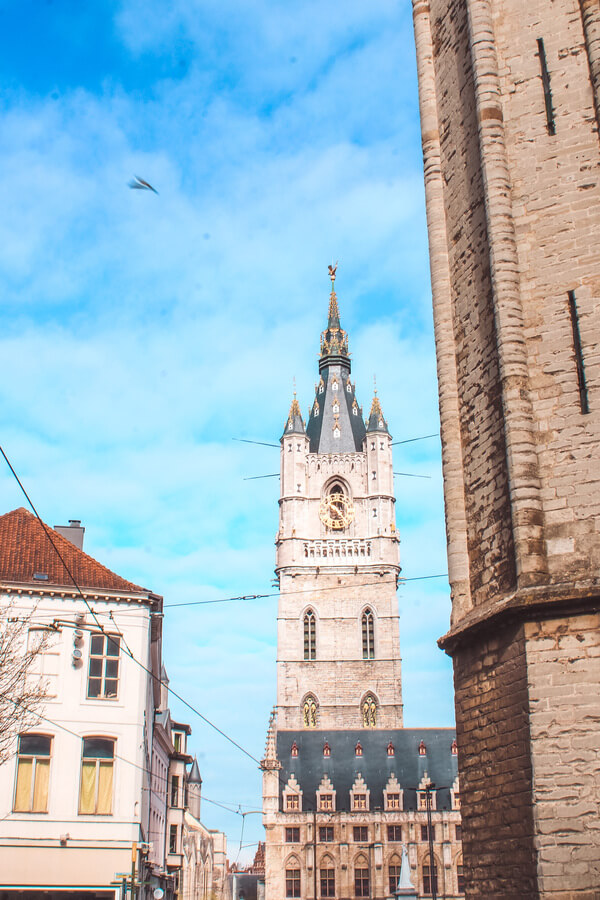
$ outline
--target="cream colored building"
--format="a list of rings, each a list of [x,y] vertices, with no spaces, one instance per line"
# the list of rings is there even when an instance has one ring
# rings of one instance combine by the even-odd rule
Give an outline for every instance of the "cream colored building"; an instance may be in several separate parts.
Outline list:
[[[333,273],[327,329],[322,334],[318,381],[306,428],[295,397],[281,439],[281,487],[279,528],[276,540],[280,596],[278,616],[277,704],[270,724],[263,767],[263,816],[266,829],[265,898],[388,898],[399,877],[403,845],[407,847],[413,883],[423,896],[431,893],[430,853],[433,848],[439,896],[456,897],[462,893],[462,868],[456,750],[453,729],[403,729],[397,586],[400,570],[398,533],[396,528],[391,436],[376,395],[365,423],[351,378],[347,334],[341,329]],[[432,781],[431,844],[426,805]]]
[[[27,510],[19,509],[0,517],[0,603],[13,603],[11,613],[30,617],[30,635],[40,629],[51,629],[49,645],[37,667],[49,693],[39,724],[14,740],[14,755],[0,767],[0,896],[3,900],[24,895],[30,900],[71,898],[75,888],[79,897],[107,900],[118,895],[117,883],[132,872],[132,851],[135,845],[136,878],[144,874],[148,848],[153,716],[160,699],[162,598],[115,575],[80,549],[83,530],[76,522],[71,529],[47,530],[69,570],[64,566],[42,526]],[[70,570],[83,594],[73,585]]]

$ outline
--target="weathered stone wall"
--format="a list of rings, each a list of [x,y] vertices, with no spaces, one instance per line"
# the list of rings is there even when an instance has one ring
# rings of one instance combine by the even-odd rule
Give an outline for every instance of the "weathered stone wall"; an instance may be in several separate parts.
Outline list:
[[[598,897],[600,890],[600,795],[598,789],[600,769],[599,748],[600,726],[600,617],[597,613],[526,624],[525,628],[532,750],[535,835],[541,892],[544,896],[556,894],[566,898]]]
[[[509,898],[537,896],[533,817],[531,807],[531,778],[529,708],[525,642],[522,626],[513,627],[475,646],[462,649],[454,655],[455,698],[457,714],[457,736],[461,785],[461,809],[463,821],[463,845],[466,864],[467,898]]]
[[[452,627],[442,643],[454,656],[458,737],[465,834],[464,849],[469,897],[557,896],[562,898],[599,896],[598,806],[600,798],[597,624],[600,553],[600,140],[600,7],[597,0],[413,0],[417,53],[439,385],[450,578],[453,598]],[[576,297],[589,411],[582,405],[568,292]],[[543,42],[549,80],[549,122],[545,101],[539,40]]]

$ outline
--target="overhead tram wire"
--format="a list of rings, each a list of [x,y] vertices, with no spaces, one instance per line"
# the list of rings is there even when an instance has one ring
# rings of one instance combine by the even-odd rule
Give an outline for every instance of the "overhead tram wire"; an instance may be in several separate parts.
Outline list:
[[[261,764],[259,760],[205,716],[201,712],[167,684],[166,684],[139,660],[125,646],[125,652],[153,681],[166,688],[168,692],[182,703],[196,715],[245,755],[260,766]],[[90,604],[78,584],[73,574],[60,553],[47,527],[39,515],[33,503],[1,445],[0,451],[26,499],[43,529],[54,550],[61,561],[75,588],[96,622],[98,629],[103,635],[108,636]]]
[[[10,703],[36,715],[39,719],[46,722],[51,725],[80,740],[83,739],[81,735],[71,729],[47,716],[33,710],[23,704],[8,697],[6,698]],[[146,774],[152,779],[168,784],[170,780],[168,775],[164,776],[154,772],[148,767],[135,762],[115,752],[113,758],[130,766]],[[256,810],[250,810],[243,813],[241,804],[234,802],[220,801],[216,801],[202,794],[202,801],[215,805],[229,812],[244,816],[251,812],[256,812]],[[152,792],[152,787],[142,788],[148,792]],[[17,749],[8,757],[11,758],[17,754]]]
[[[427,435],[393,442],[391,446],[395,446],[408,443],[427,439],[440,436],[438,432]],[[233,441],[271,447],[280,449],[280,444],[262,442],[246,439],[232,438]]]
[[[189,601],[178,603],[164,604],[164,608],[169,608],[211,604],[241,601],[246,601],[276,597],[280,595],[280,590],[272,593],[243,595],[234,597],[222,598],[211,600]],[[321,593],[327,591],[343,590],[347,592],[349,586],[345,585],[339,585],[324,588],[299,590],[286,592],[286,597],[299,594],[312,593]],[[448,573],[440,573],[431,575],[417,576],[406,578],[399,577],[401,584],[408,582],[433,579],[437,578],[448,577]],[[371,586],[377,582],[370,581],[366,582],[353,584],[353,587],[362,587]]]
[[[126,653],[153,681],[166,688],[168,693],[178,699],[181,703],[246,756],[262,768],[261,762],[242,746],[203,714],[192,704],[147,668],[132,652],[125,648]],[[60,553],[47,527],[41,518],[38,512],[1,445],[0,446],[0,453],[3,457],[38,521],[69,576],[75,588],[96,622],[98,629],[103,635],[108,636],[91,605],[83,593],[69,567]],[[170,606],[184,606],[202,604],[216,601],[201,601],[182,604],[171,604]],[[271,596],[277,596],[279,592],[261,595],[249,595],[254,599]],[[420,577],[424,578],[446,577],[441,575]],[[65,731],[71,731],[64,726],[54,723]],[[280,774],[278,778],[280,783],[285,784]],[[305,590],[292,593],[305,593]],[[230,598],[231,600],[244,598]],[[81,735],[76,735],[79,740]],[[128,761],[132,765],[138,765]],[[420,580],[417,578],[409,580]]]

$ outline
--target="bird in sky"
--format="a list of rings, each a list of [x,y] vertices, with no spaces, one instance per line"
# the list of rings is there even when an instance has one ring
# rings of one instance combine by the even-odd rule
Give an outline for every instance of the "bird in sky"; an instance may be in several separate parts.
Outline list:
[[[149,190],[157,194],[159,193],[153,186],[143,179],[136,175],[128,184],[131,189]]]

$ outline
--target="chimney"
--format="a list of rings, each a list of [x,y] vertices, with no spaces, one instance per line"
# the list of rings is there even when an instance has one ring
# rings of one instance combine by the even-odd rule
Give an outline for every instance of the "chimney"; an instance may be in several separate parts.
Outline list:
[[[69,541],[79,549],[83,549],[83,544],[85,529],[81,524],[81,520],[70,519],[67,526],[54,525],[54,530]]]

